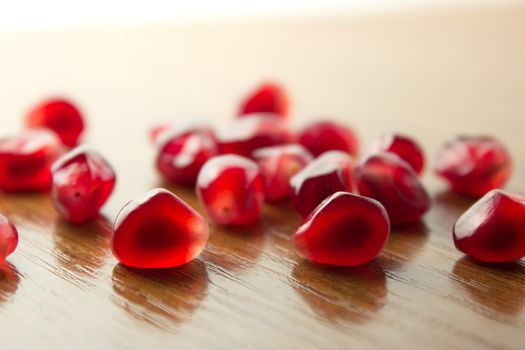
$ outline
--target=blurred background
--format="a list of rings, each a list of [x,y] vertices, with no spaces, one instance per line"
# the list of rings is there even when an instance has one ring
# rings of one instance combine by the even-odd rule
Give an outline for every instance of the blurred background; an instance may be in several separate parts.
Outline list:
[[[523,2],[518,0],[252,0],[248,1],[238,0],[195,0],[190,2],[177,0],[137,0],[133,1],[119,0],[93,0],[88,2],[60,0],[21,0],[14,2],[5,2],[0,13],[0,25],[4,28],[26,28],[112,25],[126,23],[169,21],[185,21],[217,19],[232,19],[241,17],[251,19],[267,17],[277,17],[292,18],[302,16],[337,15],[369,15],[375,13],[402,12],[423,10],[448,9],[471,7],[516,5]]]
[[[198,118],[220,125],[231,118],[244,94],[263,81],[272,80],[282,83],[293,97],[292,122],[297,125],[319,117],[329,117],[343,121],[356,128],[366,147],[378,133],[389,130],[402,131],[421,140],[431,156],[447,138],[459,133],[491,133],[506,141],[511,150],[524,149],[519,137],[525,128],[525,2],[500,0],[427,1],[421,0],[324,0],[190,1],[94,1],[86,2],[59,0],[49,1],[26,0],[13,2],[3,1],[0,10],[0,117],[3,133],[16,131],[22,124],[22,117],[29,107],[44,97],[59,95],[69,97],[83,109],[89,122],[87,142],[100,144],[119,133],[107,155],[117,162],[134,162],[133,157],[121,157],[133,147],[147,147],[147,128],[157,121],[168,119],[181,120]],[[517,163],[525,164],[525,159],[516,159]]]

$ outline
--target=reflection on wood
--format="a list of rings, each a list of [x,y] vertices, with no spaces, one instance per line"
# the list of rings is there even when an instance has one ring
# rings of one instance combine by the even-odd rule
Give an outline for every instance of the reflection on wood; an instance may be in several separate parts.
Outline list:
[[[314,312],[324,320],[338,324],[346,322],[357,323],[362,323],[374,318],[376,313],[385,305],[387,294],[386,277],[377,261],[359,267],[332,267],[313,264],[303,260],[297,264],[292,273],[292,285]]]
[[[116,265],[112,274],[112,285],[117,297],[112,298],[114,302],[125,310],[132,316],[162,328],[170,328],[186,320],[197,308],[206,294],[208,286],[208,277],[205,265],[199,260],[195,260],[181,267],[156,270],[145,270],[126,267],[120,264]]]
[[[383,256],[389,258],[385,263],[384,268],[391,270],[402,268],[406,264],[410,264],[419,255],[426,245],[428,238],[428,229],[423,222],[418,222],[411,225],[407,225],[395,227],[392,230],[388,241],[382,255]]]
[[[107,259],[111,256],[110,250],[110,245],[111,225],[105,217],[99,216],[96,220],[79,225],[73,225],[59,218],[55,222],[53,233],[53,239],[55,250],[54,254],[57,260],[58,264],[70,270],[74,273],[80,273],[95,278],[100,274],[97,271],[105,264]],[[91,254],[84,254],[87,250]]]
[[[467,257],[463,257],[456,262],[451,274],[451,278],[456,285],[458,285],[467,292],[465,302],[478,312],[487,317],[493,318],[500,321],[511,322],[513,321],[506,316],[515,316],[521,312],[525,303],[525,267],[522,263],[496,264],[487,264],[479,262]]]
[[[18,272],[14,266],[8,262],[2,262],[0,265],[0,308],[4,302],[8,302],[11,297],[17,290],[20,279]]]
[[[216,225],[212,225],[209,239],[206,251],[202,254],[206,260],[211,262],[228,270],[237,271],[252,267],[256,264],[259,257],[263,249],[265,238],[262,226],[259,224],[243,227],[223,227]]]

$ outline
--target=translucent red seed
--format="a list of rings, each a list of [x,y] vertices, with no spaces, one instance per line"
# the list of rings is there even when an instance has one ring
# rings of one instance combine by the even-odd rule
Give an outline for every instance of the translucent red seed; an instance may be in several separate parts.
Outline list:
[[[436,173],[448,182],[452,191],[458,194],[474,197],[481,197],[490,190],[500,188],[504,186],[511,175],[512,165],[511,157],[505,147],[498,141],[492,137],[484,136],[477,137],[461,136],[448,142],[440,152],[437,158],[435,168]]]
[[[394,153],[410,165],[414,169],[416,173],[421,174],[424,167],[424,154],[421,148],[416,141],[409,137],[398,134],[390,133],[381,135],[376,141],[372,149],[374,153],[383,152],[389,152]]]
[[[292,143],[295,138],[284,122],[273,114],[253,114],[240,119],[238,119],[218,133],[217,137],[219,145],[219,150],[221,154],[236,154],[251,158],[253,152],[260,148]]]
[[[100,210],[111,194],[115,185],[116,177],[113,168],[101,155],[85,146],[79,146],[63,156],[53,164],[52,171],[52,176],[53,180],[51,194],[53,205],[64,219],[74,223],[81,223],[93,219],[98,216]]]
[[[297,145],[285,145],[263,148],[254,151],[254,158],[258,163],[260,170],[265,182],[265,199],[268,201],[277,201],[286,198],[290,195],[291,191],[290,179],[299,171],[305,167],[313,158],[309,152],[304,147]]]
[[[353,187],[353,160],[351,156],[344,152],[338,151],[330,151],[323,154],[311,162],[297,174],[291,178],[290,182],[292,189],[291,196],[293,208],[304,217],[308,216],[319,204],[329,196],[339,191],[351,192]]]
[[[479,260],[487,262],[511,262],[520,259],[525,256],[525,195],[498,190],[492,190],[480,199],[459,218],[454,227],[453,234],[455,246],[464,253]]]
[[[14,252],[18,244],[18,233],[14,225],[4,216],[0,214],[0,262],[3,262],[10,254]]]
[[[9,192],[32,191],[40,191],[49,190],[51,186],[51,165],[62,152],[61,143],[54,133],[44,130],[30,130],[16,136],[0,139],[0,191]]]
[[[160,140],[162,140],[164,134],[175,128],[175,125],[171,122],[164,122],[157,124],[152,127],[149,132],[149,138],[152,144],[156,145],[158,144]]]
[[[388,238],[390,230],[389,220],[386,211],[380,203],[372,199],[344,192],[337,192],[329,197],[316,208],[293,236],[294,246],[299,255],[307,259],[318,263],[348,266],[364,264],[375,258],[383,248]]]
[[[115,221],[112,237],[112,249],[115,256],[123,265],[141,268],[165,268],[183,265],[194,259],[202,252],[208,239],[209,229],[208,225],[202,216],[186,203],[170,192],[163,189],[154,189],[124,206],[119,213]]]
[[[356,135],[352,129],[343,125],[329,121],[322,121],[318,122],[315,122],[309,125],[301,131],[298,137],[298,142],[310,151],[315,157],[327,151],[334,150],[339,150],[350,154],[356,156],[358,152],[358,140]]]
[[[377,200],[383,205],[388,213],[391,224],[400,224],[411,223],[419,220],[424,213],[430,208],[431,202],[429,195],[419,180],[417,175],[412,167],[407,163],[397,156],[391,153],[379,153],[370,156],[364,159],[355,170],[355,177],[357,186],[360,194]]]
[[[235,155],[221,155],[210,160],[204,165],[199,174],[196,186],[198,198],[212,220],[220,225],[246,225],[255,223],[259,220],[264,199],[264,182],[256,163],[247,158]]]
[[[200,170],[206,161],[218,154],[218,147],[212,131],[207,128],[193,128],[183,131],[168,131],[162,136],[163,140],[160,144],[156,162],[157,168],[164,178],[171,183],[182,185],[194,185]]]
[[[84,121],[81,113],[78,108],[68,101],[63,99],[52,99],[44,101],[36,106],[28,113],[26,121],[27,126],[33,128],[49,128],[57,134],[64,145],[72,147],[77,145],[84,130]]]
[[[283,118],[287,117],[289,113],[289,98],[284,88],[274,83],[265,83],[259,87],[254,91],[242,102],[238,113],[240,117],[253,113],[273,113]]]

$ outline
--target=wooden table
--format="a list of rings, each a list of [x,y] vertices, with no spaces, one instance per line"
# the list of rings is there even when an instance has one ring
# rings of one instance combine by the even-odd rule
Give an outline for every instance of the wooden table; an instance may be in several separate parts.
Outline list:
[[[355,348],[496,349],[525,347],[525,263],[491,267],[474,263],[455,250],[451,238],[451,225],[472,202],[450,194],[427,167],[424,181],[434,198],[433,208],[419,225],[393,230],[385,251],[373,262],[357,268],[326,268],[309,263],[295,255],[289,239],[300,219],[286,206],[266,206],[260,225],[246,233],[214,226],[205,252],[188,266],[162,271],[140,271],[122,267],[111,255],[108,242],[113,218],[124,203],[153,187],[166,186],[200,210],[192,189],[178,188],[163,183],[153,168],[154,151],[147,141],[146,130],[155,121],[172,116],[177,121],[199,116],[218,126],[225,125],[243,92],[264,78],[279,78],[294,96],[294,123],[299,124],[319,116],[331,116],[354,126],[361,136],[364,150],[380,131],[401,130],[416,137],[424,144],[430,163],[440,144],[457,133],[492,133],[509,146],[515,161],[515,172],[509,188],[525,191],[525,7],[381,16],[373,18],[341,18],[293,21],[244,21],[232,23],[185,23],[134,27],[14,32],[0,32],[0,115],[2,135],[19,130],[22,116],[31,103],[48,94],[62,93],[72,97],[82,106],[90,122],[86,140],[108,157],[118,172],[118,185],[100,220],[79,227],[68,224],[58,218],[46,194],[0,195],[0,211],[10,217],[19,228],[21,239],[18,249],[0,269],[0,348],[5,349],[205,349],[344,349]]]

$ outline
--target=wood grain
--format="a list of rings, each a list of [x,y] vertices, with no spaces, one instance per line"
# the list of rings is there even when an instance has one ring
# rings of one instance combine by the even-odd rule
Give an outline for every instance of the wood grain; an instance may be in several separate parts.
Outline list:
[[[0,76],[4,77],[0,90],[2,133],[16,132],[28,104],[49,93],[65,93],[81,103],[89,119],[88,141],[109,158],[119,174],[117,189],[98,220],[82,226],[69,225],[57,216],[47,194],[0,194],[0,211],[10,217],[20,230],[21,240],[18,250],[0,268],[0,342],[2,349],[172,349],[176,348],[217,349],[340,349],[344,348],[523,349],[525,342],[525,262],[494,266],[475,263],[454,249],[450,233],[454,221],[473,202],[450,194],[427,167],[424,181],[433,197],[433,207],[420,224],[394,229],[384,252],[370,264],[353,268],[332,268],[309,263],[295,255],[289,238],[301,221],[286,204],[266,206],[259,226],[238,230],[212,225],[211,236],[204,254],[184,267],[159,271],[144,271],[120,266],[109,251],[110,227],[121,205],[152,187],[167,187],[201,211],[192,189],[171,186],[161,181],[152,166],[154,154],[145,133],[153,121],[169,115],[180,121],[199,115],[218,127],[226,124],[236,102],[249,85],[267,77],[279,77],[293,92],[296,125],[320,115],[329,115],[357,127],[365,148],[382,130],[402,130],[421,139],[430,162],[440,144],[456,133],[492,133],[508,144],[515,161],[515,172],[509,188],[525,191],[525,152],[522,135],[525,128],[525,7],[464,12],[396,15],[366,19],[347,18],[278,22],[153,25],[140,27],[0,33]]]

